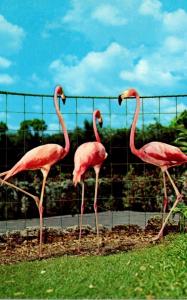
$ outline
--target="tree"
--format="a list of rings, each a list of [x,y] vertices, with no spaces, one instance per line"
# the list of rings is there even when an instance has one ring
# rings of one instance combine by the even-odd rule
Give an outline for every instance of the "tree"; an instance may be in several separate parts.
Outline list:
[[[31,132],[31,120],[25,120],[21,122],[20,125],[20,129],[18,131],[18,136],[21,137],[29,138],[30,139],[32,135]]]
[[[0,124],[0,135],[5,135],[8,130],[8,128],[7,124],[1,121]]]
[[[45,130],[47,130],[47,126],[44,120],[36,119],[35,119],[31,120],[31,122],[30,126],[31,126],[34,133],[34,136],[37,137],[42,135]]]
[[[183,112],[178,115],[180,116],[178,116],[171,121],[172,125],[174,126],[177,133],[177,137],[174,142],[176,146],[180,147],[183,152],[186,153],[187,153],[187,110],[184,110]]]
[[[37,137],[41,136],[43,132],[47,129],[47,126],[44,120],[36,119],[32,119],[34,120],[25,120],[20,123],[20,129],[18,131],[18,135],[25,136],[25,137],[29,137],[33,136]]]
[[[187,128],[187,110],[185,110],[182,112],[176,117],[171,121],[171,125],[175,127],[178,127],[179,124],[181,126],[182,124],[184,128]]]
[[[142,142],[143,140],[143,145],[146,143],[153,141],[158,141],[167,143],[172,144],[172,143],[176,137],[176,129],[172,124],[169,126],[168,127],[164,126],[155,118],[155,123],[150,124],[146,126],[145,126],[144,130],[140,132],[140,136],[139,137]]]

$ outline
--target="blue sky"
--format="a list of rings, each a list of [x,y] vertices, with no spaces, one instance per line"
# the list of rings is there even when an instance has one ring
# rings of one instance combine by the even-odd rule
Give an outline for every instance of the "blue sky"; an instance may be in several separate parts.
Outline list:
[[[181,0],[101,0],[0,0],[0,90],[52,94],[56,84],[63,84],[66,95],[92,95],[115,96],[128,87],[135,87],[141,95],[180,94],[187,94],[187,0]],[[181,105],[181,111],[187,105],[184,101]],[[167,103],[167,108],[172,103]]]

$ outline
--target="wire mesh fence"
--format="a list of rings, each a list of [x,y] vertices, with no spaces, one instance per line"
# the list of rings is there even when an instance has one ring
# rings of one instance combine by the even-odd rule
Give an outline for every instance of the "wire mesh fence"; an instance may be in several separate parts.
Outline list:
[[[103,117],[103,128],[100,132],[101,138],[109,157],[104,163],[100,173],[100,182],[98,198],[98,202],[102,223],[110,227],[119,224],[134,224],[145,225],[150,214],[161,211],[163,197],[162,176],[159,169],[146,164],[134,156],[129,149],[129,132],[136,105],[135,99],[123,102],[122,106],[118,105],[117,97],[75,96],[68,96],[65,106],[59,100],[59,105],[67,127],[71,144],[71,151],[65,159],[57,164],[51,170],[46,187],[44,203],[44,215],[46,219],[46,224],[50,224],[56,217],[57,226],[74,225],[79,222],[79,214],[81,195],[81,186],[74,188],[72,182],[72,174],[74,166],[73,159],[76,148],[83,142],[94,140],[92,125],[92,114],[95,109],[99,109]],[[0,171],[8,170],[31,148],[47,143],[56,143],[64,145],[64,140],[61,128],[54,108],[52,95],[29,94],[23,93],[13,93],[0,91]],[[141,97],[141,108],[137,128],[136,144],[139,148],[145,143],[154,139],[173,144],[177,136],[176,123],[177,118],[182,115],[187,107],[187,95],[170,95],[168,96],[151,96]],[[5,186],[0,186],[0,211],[1,223],[0,230],[10,229],[12,222],[13,226],[27,226],[34,223],[37,216],[37,209],[31,200]],[[13,182],[24,189],[35,191],[39,196],[41,185],[41,176],[38,172],[32,171],[14,176]],[[84,221],[92,224],[92,218],[93,206],[94,184],[94,172],[90,170],[86,178],[86,204]],[[173,175],[182,190],[184,186],[184,167],[174,168]],[[173,190],[169,187],[169,197],[172,203],[174,197]],[[10,221],[19,218],[19,222]]]

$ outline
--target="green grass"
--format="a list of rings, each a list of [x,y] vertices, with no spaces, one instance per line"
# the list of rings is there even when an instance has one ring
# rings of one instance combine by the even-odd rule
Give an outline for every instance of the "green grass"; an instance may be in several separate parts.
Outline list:
[[[101,257],[102,256],[90,257],[65,257],[32,262],[22,263],[6,266],[0,266],[0,298],[74,298],[106,298],[146,298],[150,299],[155,298],[181,298],[187,298],[187,235],[176,235],[165,238],[166,242],[148,248],[120,254]]]

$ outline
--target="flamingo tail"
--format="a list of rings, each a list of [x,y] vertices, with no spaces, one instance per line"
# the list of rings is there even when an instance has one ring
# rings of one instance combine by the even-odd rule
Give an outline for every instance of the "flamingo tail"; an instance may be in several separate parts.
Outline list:
[[[77,184],[78,183],[81,181],[81,174],[77,172],[73,172],[73,183],[75,187]]]
[[[4,178],[2,179],[4,180],[2,181],[7,180],[11,177],[19,172],[19,168],[18,171],[15,165],[14,168],[13,168],[7,172]]]
[[[6,175],[9,171],[5,171],[5,172],[0,173],[0,177],[2,177]]]

